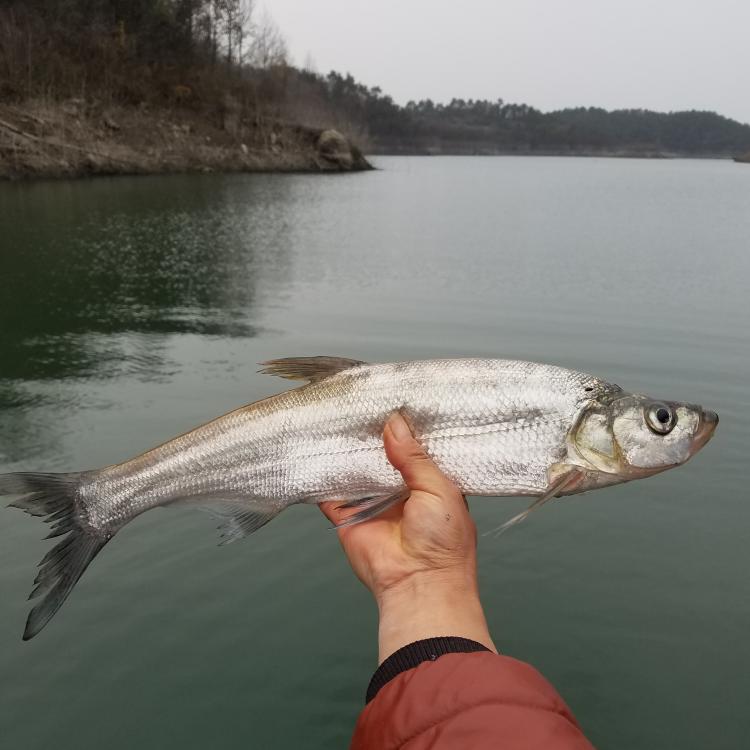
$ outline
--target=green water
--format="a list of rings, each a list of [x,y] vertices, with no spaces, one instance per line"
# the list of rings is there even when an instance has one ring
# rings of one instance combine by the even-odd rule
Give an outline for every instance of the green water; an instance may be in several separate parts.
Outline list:
[[[236,406],[276,392],[286,384],[256,373],[256,362],[277,356],[333,354],[373,360],[472,355],[543,360],[592,372],[631,390],[701,403],[722,416],[716,439],[687,466],[651,479],[557,502],[509,534],[480,540],[481,588],[493,636],[504,652],[533,663],[557,686],[594,742],[603,748],[746,748],[750,734],[750,563],[747,455],[750,438],[750,168],[730,162],[478,157],[380,159],[381,172],[343,176],[222,176],[138,178],[0,186],[0,470],[81,470],[121,460]],[[157,511],[138,518],[104,550],[46,631],[28,644],[20,641],[35,565],[49,547],[42,524],[14,510],[0,510],[0,747],[17,749],[246,748],[334,748],[346,745],[376,659],[376,611],[367,594],[353,578],[324,519],[311,507],[294,508],[247,541],[218,549],[213,521],[194,511]],[[476,499],[471,504],[481,530],[493,528],[526,504],[521,500]]]

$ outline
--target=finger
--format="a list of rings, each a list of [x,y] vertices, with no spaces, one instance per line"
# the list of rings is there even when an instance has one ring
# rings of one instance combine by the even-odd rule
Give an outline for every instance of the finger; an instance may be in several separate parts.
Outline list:
[[[439,469],[425,452],[419,443],[413,436],[407,423],[401,414],[395,413],[389,420],[385,428],[383,437],[386,453],[389,461],[401,474],[408,487],[413,490],[418,490],[441,496],[458,494],[457,488]]]

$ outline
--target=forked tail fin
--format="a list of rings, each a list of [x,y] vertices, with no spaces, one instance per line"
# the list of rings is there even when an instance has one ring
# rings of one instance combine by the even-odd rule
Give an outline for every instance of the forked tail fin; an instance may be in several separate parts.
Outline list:
[[[78,473],[58,474],[14,473],[0,475],[0,495],[19,495],[10,505],[42,519],[52,527],[47,539],[65,535],[64,539],[46,554],[39,564],[40,569],[29,599],[44,597],[30,612],[22,639],[28,640],[40,632],[62,605],[89,564],[112,536],[95,532],[82,518],[76,501],[82,475]]]

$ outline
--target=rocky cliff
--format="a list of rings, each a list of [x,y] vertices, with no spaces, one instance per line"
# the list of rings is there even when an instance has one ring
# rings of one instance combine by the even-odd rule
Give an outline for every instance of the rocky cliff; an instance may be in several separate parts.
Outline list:
[[[356,146],[336,130],[319,129],[275,121],[243,118],[239,110],[229,103],[212,120],[189,110],[109,107],[79,99],[72,99],[61,103],[28,102],[15,105],[0,105],[0,178],[73,177],[101,174],[144,174],[223,171],[242,172],[334,172],[363,170],[372,168]]]

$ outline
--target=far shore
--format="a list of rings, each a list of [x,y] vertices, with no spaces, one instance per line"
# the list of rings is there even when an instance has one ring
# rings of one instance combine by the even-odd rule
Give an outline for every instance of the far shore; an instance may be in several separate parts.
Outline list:
[[[725,152],[707,152],[703,153],[624,148],[616,149],[542,149],[523,147],[513,149],[473,148],[389,148],[385,147],[368,151],[368,156],[533,156],[578,157],[588,157],[636,159],[711,159],[743,161],[750,160],[750,155],[744,158]]]

